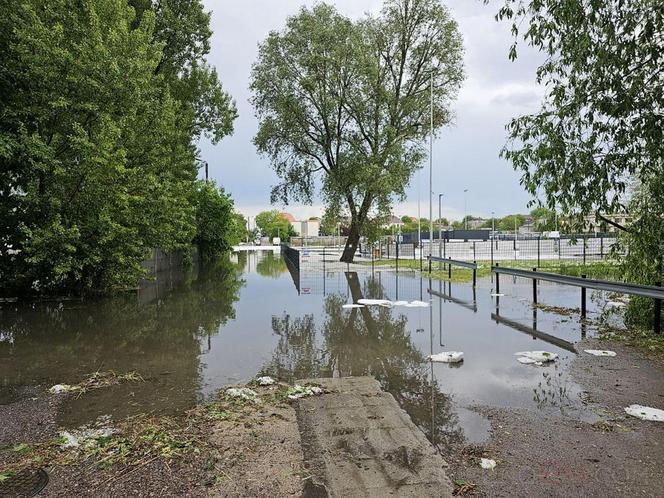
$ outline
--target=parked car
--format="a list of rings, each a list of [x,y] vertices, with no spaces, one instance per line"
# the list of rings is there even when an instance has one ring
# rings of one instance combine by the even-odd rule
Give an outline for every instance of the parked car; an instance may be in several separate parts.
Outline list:
[[[273,237],[272,242],[273,245],[277,246],[281,244],[281,240],[280,237]]]

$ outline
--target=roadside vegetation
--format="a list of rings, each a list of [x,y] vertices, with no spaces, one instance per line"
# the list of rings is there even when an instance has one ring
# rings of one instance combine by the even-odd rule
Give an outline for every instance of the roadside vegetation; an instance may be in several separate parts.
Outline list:
[[[106,292],[134,286],[145,273],[141,264],[151,248],[188,253],[193,242],[202,246],[205,253],[228,246],[231,229],[215,230],[213,240],[202,222],[215,207],[201,198],[213,188],[196,182],[200,162],[196,143],[205,136],[215,142],[232,133],[237,110],[229,94],[224,91],[215,69],[205,60],[210,49],[210,17],[200,1],[149,2],[138,0],[93,0],[85,2],[66,0],[0,0],[0,148],[0,293],[13,295]],[[232,216],[228,213],[216,223],[229,224]]]

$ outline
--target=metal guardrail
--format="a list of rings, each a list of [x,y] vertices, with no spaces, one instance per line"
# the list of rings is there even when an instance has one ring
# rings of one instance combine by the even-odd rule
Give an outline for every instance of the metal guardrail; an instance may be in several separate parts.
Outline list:
[[[432,266],[432,262],[439,262],[448,265],[448,278],[451,279],[452,277],[452,267],[454,265],[470,269],[473,271],[472,284],[474,288],[476,285],[477,270],[477,266],[476,262],[471,262],[456,260],[449,258],[438,257],[430,255],[427,256],[428,262],[428,270],[431,274]]]
[[[499,280],[499,275],[504,274],[533,280],[533,301],[537,303],[537,282],[541,280],[566,285],[581,287],[581,316],[586,317],[586,289],[592,289],[651,298],[655,300],[654,313],[654,327],[655,333],[661,333],[661,303],[664,298],[664,290],[659,282],[657,286],[589,279],[584,276],[577,277],[537,271],[534,267],[532,271],[512,268],[506,268],[496,265],[492,267],[492,272],[496,274],[496,292],[500,291]]]

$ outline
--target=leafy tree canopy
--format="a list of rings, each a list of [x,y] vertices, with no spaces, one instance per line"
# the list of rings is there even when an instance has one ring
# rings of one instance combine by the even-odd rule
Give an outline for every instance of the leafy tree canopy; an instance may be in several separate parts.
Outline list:
[[[451,119],[450,105],[463,78],[461,36],[447,9],[435,0],[387,0],[380,15],[355,22],[341,15],[329,4],[319,4],[312,8],[302,8],[298,14],[288,19],[285,29],[279,32],[271,32],[259,48],[259,55],[252,72],[252,100],[261,126],[254,140],[259,152],[267,156],[281,181],[272,191],[272,198],[287,203],[291,198],[309,203],[318,192],[329,210],[350,217],[349,237],[341,260],[351,262],[363,228],[373,209],[386,214],[393,198],[402,198],[413,173],[419,168],[425,153],[424,140],[430,133],[449,123]],[[429,119],[430,83],[433,78],[433,130]]]
[[[280,237],[285,239],[291,236],[295,235],[295,231],[284,215],[275,210],[263,211],[256,216],[256,226],[260,229],[262,236],[273,238],[274,237]]]

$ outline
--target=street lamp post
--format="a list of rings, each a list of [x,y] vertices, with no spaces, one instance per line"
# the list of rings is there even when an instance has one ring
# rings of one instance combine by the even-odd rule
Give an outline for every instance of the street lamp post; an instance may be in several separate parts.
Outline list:
[[[442,198],[444,194],[443,193],[439,193],[438,198],[439,216],[438,220],[439,230],[439,257],[442,257],[442,203],[441,205]]]
[[[464,224],[465,230],[468,230],[468,221],[467,202],[467,198],[468,188],[464,189]]]
[[[430,83],[430,119],[429,168],[429,256],[433,255],[432,254],[433,228],[433,209],[432,205],[433,199],[432,175],[433,167],[433,158],[432,158],[434,126],[433,115],[434,93],[433,67],[431,68]],[[431,269],[431,262],[429,259],[429,272]]]

